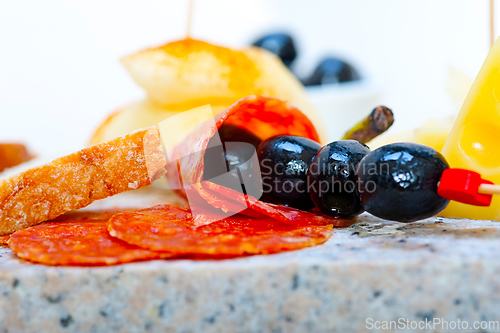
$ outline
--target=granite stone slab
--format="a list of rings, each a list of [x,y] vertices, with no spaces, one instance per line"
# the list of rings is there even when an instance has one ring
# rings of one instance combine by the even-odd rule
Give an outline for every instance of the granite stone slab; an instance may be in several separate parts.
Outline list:
[[[160,260],[105,267],[50,267],[21,261],[7,248],[0,248],[0,332],[297,332],[384,332],[380,329],[367,330],[367,321],[396,321],[402,318],[414,321],[432,320],[436,318],[452,321],[459,319],[472,325],[474,321],[500,321],[500,222],[435,218],[408,224],[391,223],[363,213],[352,227],[337,230],[324,245],[292,252],[219,261]],[[406,329],[400,332],[427,332],[442,330]],[[108,201],[99,207],[114,206],[113,202]]]

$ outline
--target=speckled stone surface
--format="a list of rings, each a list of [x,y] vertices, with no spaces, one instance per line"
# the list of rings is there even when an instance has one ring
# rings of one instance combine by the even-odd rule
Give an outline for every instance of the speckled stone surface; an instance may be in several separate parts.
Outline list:
[[[367,320],[388,321],[402,318],[414,321],[437,318],[466,321],[500,321],[500,222],[451,220],[436,218],[409,224],[396,224],[363,214],[352,227],[337,230],[327,244],[294,252],[217,261],[161,260],[107,267],[86,268],[70,267],[50,267],[28,263],[19,259],[7,248],[0,248],[0,332],[366,332],[380,332],[385,330],[367,330]],[[408,329],[401,332],[432,332],[428,329]],[[114,205],[109,201],[101,205]]]

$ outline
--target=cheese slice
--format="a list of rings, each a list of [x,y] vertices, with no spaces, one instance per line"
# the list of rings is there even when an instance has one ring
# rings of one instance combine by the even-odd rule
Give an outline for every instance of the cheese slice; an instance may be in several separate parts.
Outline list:
[[[500,38],[493,46],[466,99],[444,146],[442,152],[451,167],[469,169],[480,173],[483,178],[500,185]],[[500,220],[500,196],[494,196],[490,207],[479,207],[453,202],[439,215],[441,216],[455,218],[486,219],[491,220]]]

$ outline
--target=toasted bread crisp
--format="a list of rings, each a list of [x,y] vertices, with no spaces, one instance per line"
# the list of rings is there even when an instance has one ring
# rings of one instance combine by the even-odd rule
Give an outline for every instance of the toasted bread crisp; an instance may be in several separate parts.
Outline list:
[[[119,193],[140,188],[151,184],[152,177],[165,166],[165,160],[157,127],[151,127],[102,143],[87,148],[44,165],[0,181],[0,235],[8,234],[13,232],[54,218],[66,212],[84,207],[97,200],[112,196]]]

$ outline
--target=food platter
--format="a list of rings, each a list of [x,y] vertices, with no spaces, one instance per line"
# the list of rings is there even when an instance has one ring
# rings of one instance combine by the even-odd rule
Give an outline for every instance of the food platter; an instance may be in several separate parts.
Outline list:
[[[105,267],[52,267],[28,263],[16,258],[8,248],[1,249],[0,268],[0,304],[1,322],[12,331],[39,331],[45,329],[52,332],[81,331],[99,332],[120,331],[135,332],[176,330],[213,332],[243,330],[249,332],[264,330],[280,332],[328,331],[349,332],[364,331],[367,318],[380,321],[403,319],[416,322],[437,318],[449,321],[459,318],[470,323],[479,320],[494,320],[500,300],[498,276],[500,267],[496,258],[500,229],[495,222],[432,218],[407,225],[388,222],[362,214],[352,227],[339,230],[322,246],[267,256],[256,256],[226,260],[159,260]],[[117,196],[120,205],[136,200],[131,192]],[[156,203],[153,195],[149,195],[150,204]],[[103,205],[95,208],[110,208]]]
[[[388,129],[394,121],[393,110],[378,105],[342,137],[328,144],[326,128],[297,77],[290,70],[288,57],[279,58],[260,47],[236,49],[219,46],[188,37],[126,56],[121,61],[139,86],[147,90],[144,98],[109,115],[94,132],[87,147],[42,165],[21,164],[31,158],[23,146],[15,146],[25,157],[10,164],[0,180],[0,268],[0,322],[6,331],[187,331],[356,332],[365,329],[400,329],[423,330],[422,323],[432,321],[435,328],[457,319],[468,323],[494,321],[494,309],[500,302],[500,284],[493,278],[500,270],[495,257],[500,237],[499,212],[498,158],[495,147],[500,118],[496,114],[500,47],[500,39],[492,48],[454,124],[440,148],[418,142],[392,142],[376,148],[370,141]],[[328,79],[327,63],[338,65],[341,73],[356,81],[360,78],[349,64],[331,58],[322,61],[308,82],[316,85]]]

